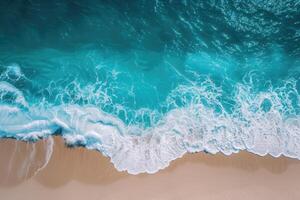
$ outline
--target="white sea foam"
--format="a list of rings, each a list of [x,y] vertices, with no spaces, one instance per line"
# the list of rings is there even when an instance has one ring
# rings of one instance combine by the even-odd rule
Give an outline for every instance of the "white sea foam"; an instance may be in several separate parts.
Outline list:
[[[241,92],[239,97],[243,100],[240,110],[240,116],[236,116],[225,113],[219,114],[200,104],[193,104],[187,107],[174,109],[170,111],[154,126],[145,129],[134,125],[126,125],[116,117],[106,113],[95,107],[85,107],[74,105],[52,107],[46,111],[31,109],[31,112],[16,111],[8,106],[0,108],[3,112],[0,123],[1,131],[13,137],[24,140],[34,140],[51,135],[57,128],[62,128],[62,136],[69,145],[83,145],[90,149],[95,149],[109,157],[117,169],[121,171],[125,170],[132,174],[136,174],[144,172],[153,173],[168,166],[170,162],[188,152],[206,151],[212,153],[221,152],[228,155],[245,149],[262,156],[268,154],[277,157],[281,155],[300,159],[300,119],[298,115],[286,118],[276,109],[276,99],[269,93],[259,95],[252,99],[249,95],[245,96]],[[273,105],[269,112],[253,112],[248,108],[260,103],[261,99],[269,97]],[[14,127],[8,124],[12,113],[9,111],[13,111]],[[37,117],[44,118],[43,121]]]
[[[251,81],[247,84],[237,84],[233,98],[235,103],[230,112],[223,107],[220,97],[222,90],[214,85],[208,78],[199,85],[188,86],[182,85],[170,93],[166,101],[169,111],[148,127],[135,123],[125,123],[114,114],[106,113],[97,106],[90,105],[84,106],[72,104],[63,104],[54,106],[33,105],[29,106],[23,95],[18,89],[6,82],[0,82],[0,94],[11,93],[15,96],[14,103],[6,104],[0,104],[0,137],[10,137],[18,139],[35,141],[41,138],[45,138],[59,132],[68,145],[82,145],[89,149],[97,150],[109,157],[116,168],[121,171],[127,171],[132,174],[144,173],[154,173],[168,166],[171,161],[180,157],[189,152],[197,152],[204,151],[214,154],[222,151],[226,156],[244,149],[262,156],[269,154],[276,157],[283,155],[294,158],[300,159],[300,119],[290,98],[291,93],[295,97],[294,102],[299,106],[300,98],[296,88],[296,81],[289,81],[283,87],[259,92],[252,92]],[[50,160],[53,145],[50,140],[46,161]],[[147,112],[143,110],[136,110],[136,114],[150,115],[157,112]]]
[[[21,69],[19,65],[17,64],[13,64],[6,66],[6,70],[2,73],[1,72],[0,79],[17,81],[22,78],[25,78],[24,74],[23,74]]]
[[[9,83],[4,81],[0,81],[0,99],[3,100],[4,98],[8,98],[5,96],[9,96],[10,99],[8,100],[15,102],[15,103],[25,107],[29,106],[28,105],[24,97],[23,93],[14,86],[13,85]]]

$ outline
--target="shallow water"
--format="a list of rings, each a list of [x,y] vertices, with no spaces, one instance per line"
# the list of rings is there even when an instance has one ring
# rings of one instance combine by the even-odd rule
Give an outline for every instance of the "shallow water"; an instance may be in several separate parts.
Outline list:
[[[300,2],[296,0],[264,1],[257,0],[239,1],[123,1],[34,1],[19,0],[0,3],[0,100],[0,137],[33,141],[53,135],[60,135],[72,146],[82,145],[89,149],[95,149],[110,157],[116,168],[134,174],[144,172],[154,173],[185,153],[204,151],[212,153],[222,152],[227,155],[245,150],[261,155],[286,156],[300,159]]]

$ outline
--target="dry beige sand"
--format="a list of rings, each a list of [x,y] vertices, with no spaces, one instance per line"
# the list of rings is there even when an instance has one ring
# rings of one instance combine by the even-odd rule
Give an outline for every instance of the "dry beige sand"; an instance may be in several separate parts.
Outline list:
[[[249,153],[244,152],[227,157],[221,154],[215,155],[200,153],[187,155],[171,163],[170,167],[153,175],[144,174],[136,176],[117,172],[107,158],[103,157],[100,153],[82,148],[68,148],[64,146],[62,139],[55,137],[53,153],[47,165],[38,171],[45,163],[46,145],[48,141],[42,141],[33,144],[11,140],[0,140],[0,200],[34,200],[38,199],[45,200],[87,199],[92,200],[101,199],[156,200],[178,200],[183,199],[208,200],[238,200],[269,199],[300,200],[300,161],[286,158],[259,157]]]

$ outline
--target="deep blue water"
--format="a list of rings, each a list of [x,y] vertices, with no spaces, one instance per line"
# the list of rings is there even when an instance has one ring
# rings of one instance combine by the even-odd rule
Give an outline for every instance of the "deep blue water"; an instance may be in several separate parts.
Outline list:
[[[23,0],[4,1],[0,3],[0,138],[14,138],[19,140],[34,141],[54,135],[61,135],[69,145],[80,145],[97,150],[109,157],[118,170],[125,170],[134,174],[144,172],[152,173],[167,166],[169,162],[188,152],[197,152],[204,151],[212,153],[222,152],[227,155],[243,150],[262,155],[270,154],[276,157],[282,155],[300,159],[300,0],[206,0],[201,1],[157,0],[103,1],[89,0],[55,0],[51,1]]]

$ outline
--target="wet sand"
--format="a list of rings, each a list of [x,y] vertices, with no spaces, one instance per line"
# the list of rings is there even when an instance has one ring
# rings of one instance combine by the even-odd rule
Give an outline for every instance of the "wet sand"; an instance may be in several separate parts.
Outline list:
[[[186,155],[182,158],[172,162],[169,167],[153,175],[143,174],[136,176],[116,171],[112,164],[98,152],[80,148],[66,148],[61,138],[55,137],[53,151],[47,166],[47,148],[52,142],[46,140],[35,143],[28,143],[12,140],[0,140],[0,200],[35,200],[39,199],[48,200],[70,199],[74,200],[91,199],[89,200],[104,199],[156,200],[205,199],[223,200],[271,199],[275,200],[279,199],[300,200],[300,161],[283,157],[279,158],[273,158],[269,156],[261,157],[244,152],[227,157],[221,154],[215,155],[200,153]]]

